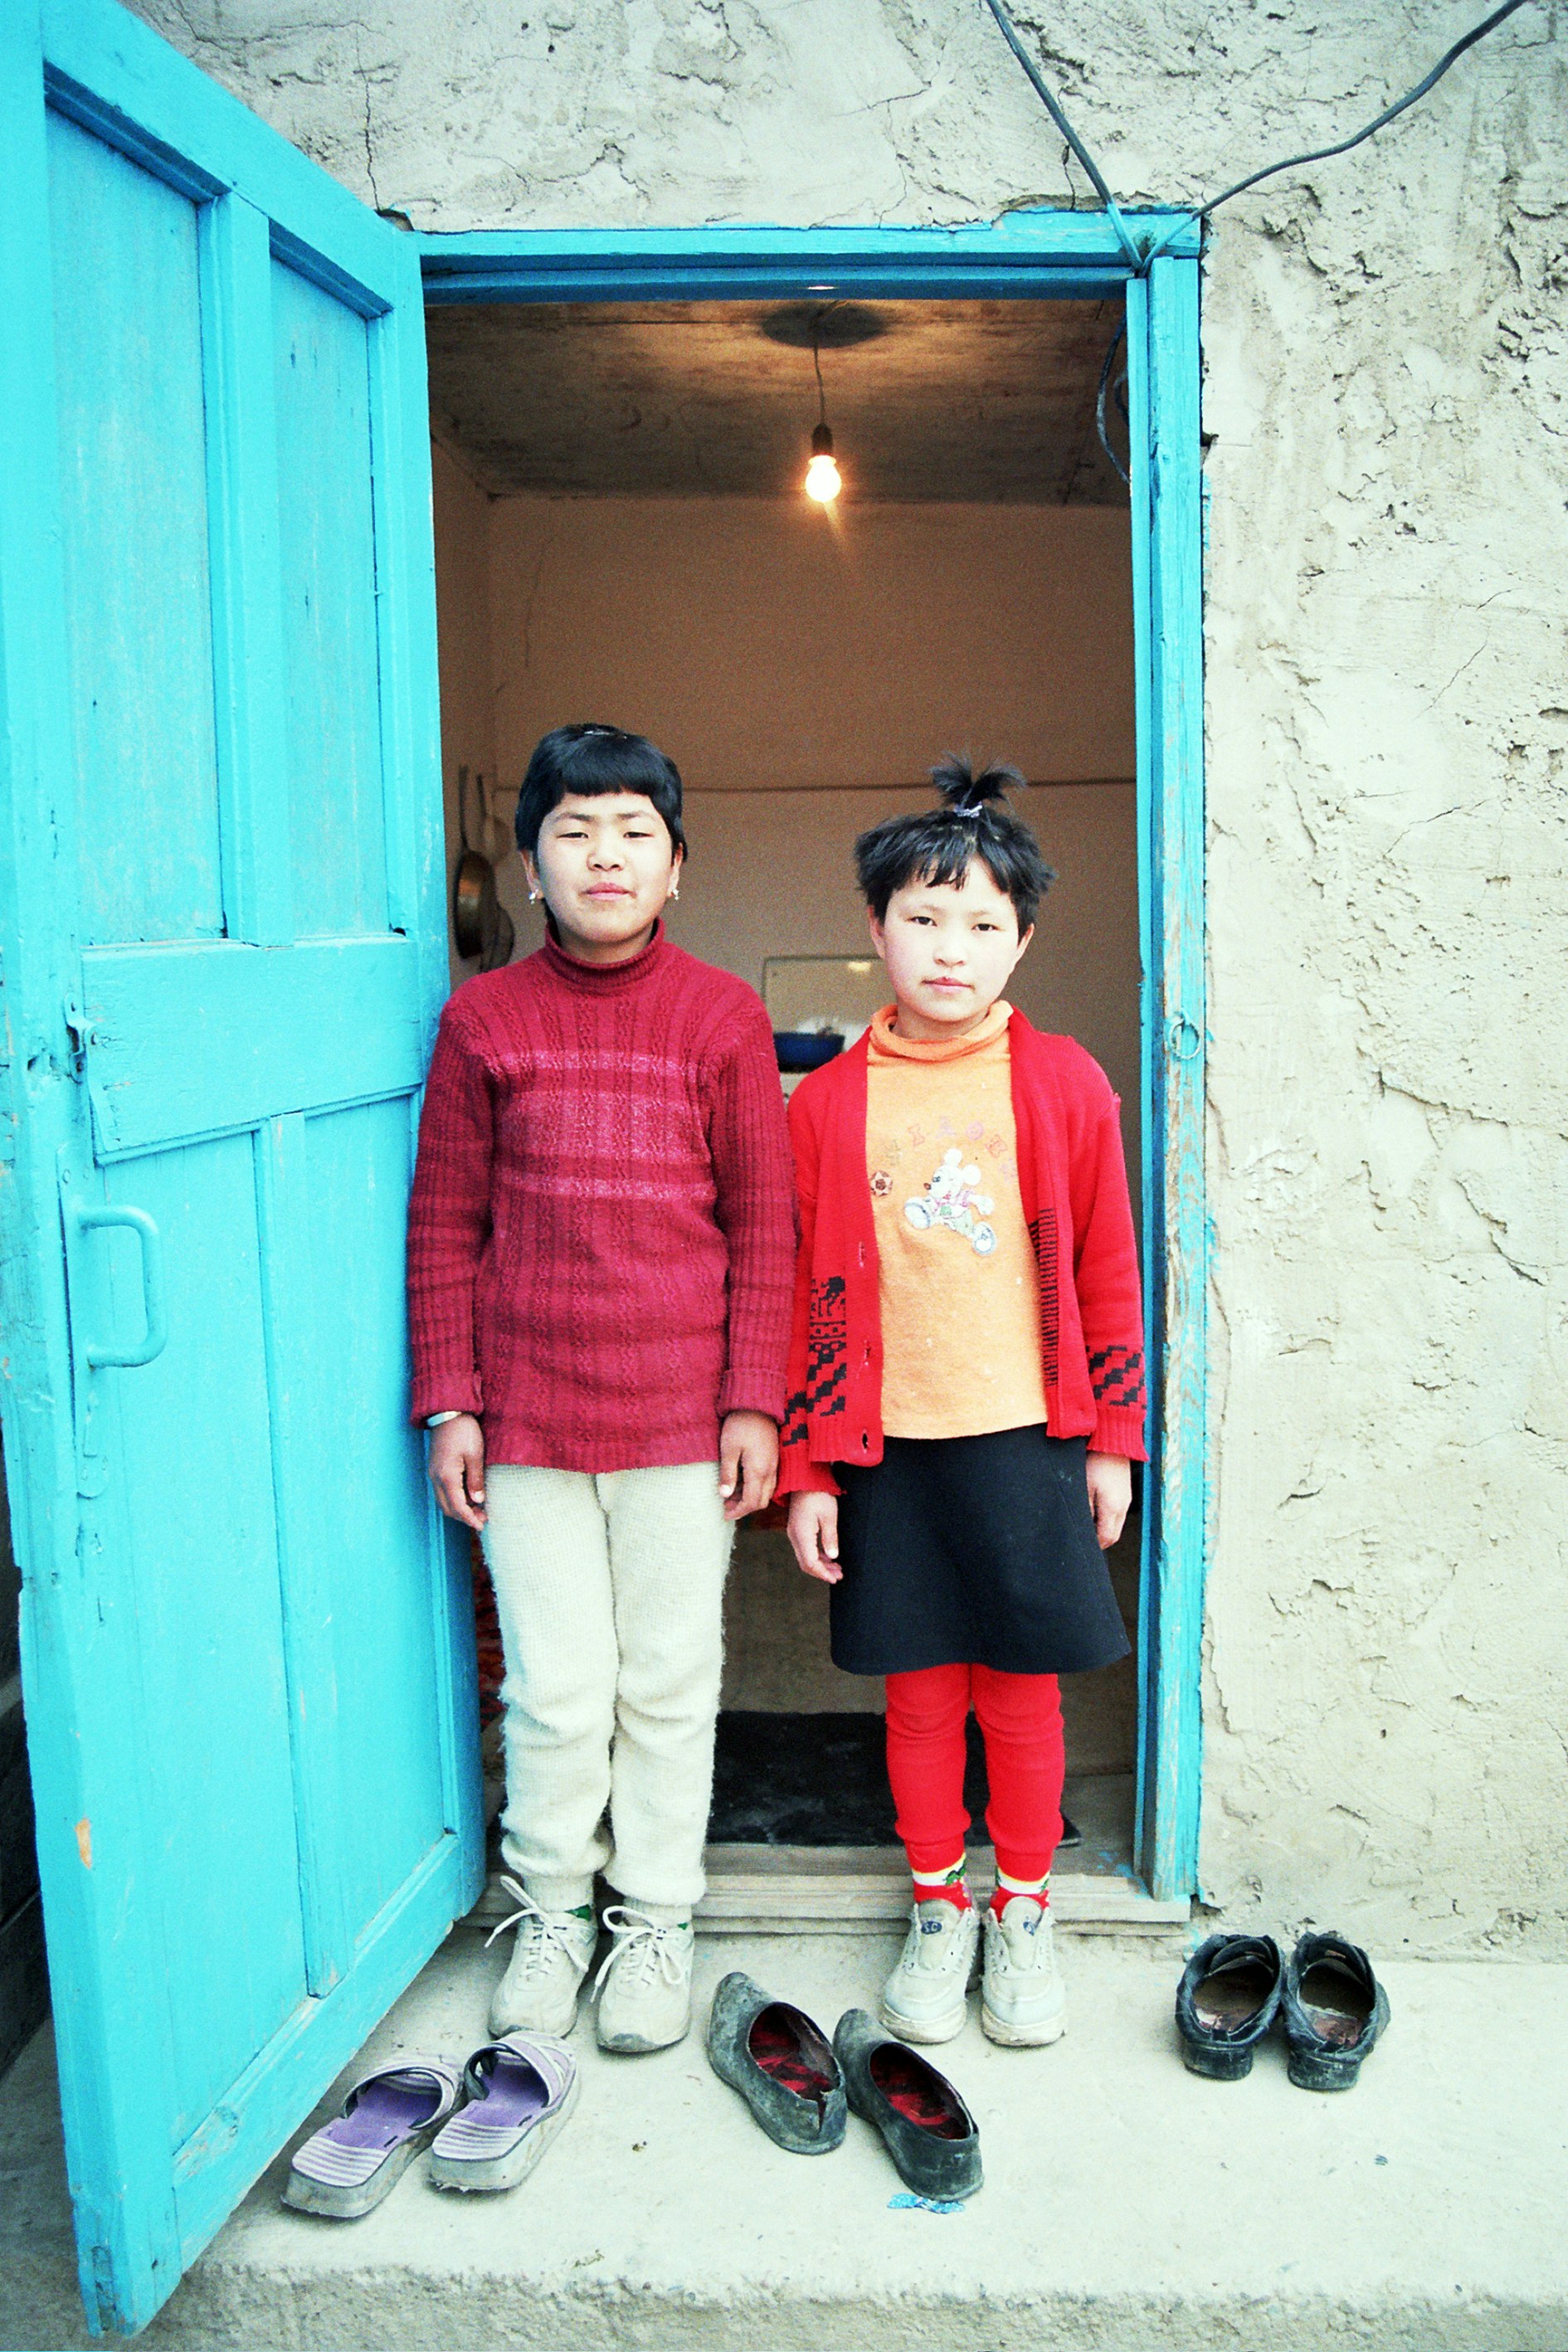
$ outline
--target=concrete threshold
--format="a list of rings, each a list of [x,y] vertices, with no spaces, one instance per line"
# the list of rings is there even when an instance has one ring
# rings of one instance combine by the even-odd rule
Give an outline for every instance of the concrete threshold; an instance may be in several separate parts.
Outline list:
[[[910,1894],[906,1858],[897,1843],[875,1847],[746,1843],[710,1844],[705,1858],[710,1890],[695,1914],[699,1935],[768,1935],[798,1929],[824,1933],[851,1933],[899,1925],[907,1919]],[[1069,1778],[1064,1801],[1079,1826],[1080,1843],[1059,1852],[1051,1894],[1058,1922],[1075,1932],[1159,1938],[1176,1950],[1191,1922],[1190,1902],[1158,1900],[1152,1897],[1131,1867],[1130,1834],[1133,1785],[1130,1774]],[[492,1832],[490,1877],[468,1924],[489,1928],[515,1907],[502,1885],[498,1816],[504,1791],[498,1779],[487,1783]],[[994,1853],[984,1843],[968,1847],[970,1882],[978,1900],[987,1899],[994,1882]]]
[[[900,1849],[720,1846],[708,1850],[709,1891],[696,1916],[700,1933],[773,1933],[799,1925],[819,1932],[890,1925],[907,1919],[911,1897],[907,1863]],[[1130,1873],[1121,1876],[1058,1867],[1052,1881],[1052,1908],[1061,1927],[1076,1930],[1156,1934],[1179,1945],[1190,1920],[1189,1902],[1156,1902]],[[977,1900],[987,1899],[994,1882],[994,1860],[989,1849],[971,1849],[970,1883]]]
[[[586,2020],[574,2037],[585,2079],[578,2115],[523,2188],[496,2200],[440,2197],[415,2168],[379,2210],[354,2225],[295,2217],[278,2206],[284,2159],[275,2162],[142,2339],[152,2352],[1562,2352],[1568,2344],[1568,2038],[1562,2030],[1568,1968],[1493,1962],[1386,1964],[1394,2024],[1352,2094],[1327,2098],[1294,2089],[1273,2046],[1240,2084],[1215,2085],[1184,2072],[1170,2020],[1177,1959],[1161,1948],[1064,1937],[1072,2018],[1067,2040],[1044,2053],[998,2051],[971,2023],[939,2056],[981,2120],[987,2185],[957,2213],[910,2208],[879,2140],[856,2118],[840,2151],[808,2160],[777,2151],[707,2067],[699,2037],[651,2058],[614,2060],[597,2052]],[[38,2036],[0,2088],[0,2345],[33,2352],[83,2352],[48,2039]],[[771,1937],[707,1935],[697,1949],[699,2019],[721,1973],[740,1965],[831,2028],[844,2006],[872,2003],[899,1939],[795,1931]],[[458,1931],[385,2020],[357,2065],[433,2046],[460,2055],[479,2042],[500,1953]]]
[[[774,1935],[800,1928],[815,1933],[858,1933],[906,1921],[911,1901],[908,1865],[900,1848],[716,1845],[707,1850],[708,1894],[696,1909],[695,1923],[700,1936]],[[1080,1932],[1156,1936],[1178,1949],[1190,1921],[1189,1902],[1156,1902],[1132,1875],[1076,1872],[1058,1867],[1052,1885],[1053,1910],[1063,1927]],[[496,1869],[467,1924],[487,1929],[516,1908]],[[989,1848],[971,1849],[971,1884],[978,1900],[987,1898],[994,1881],[994,1863]]]

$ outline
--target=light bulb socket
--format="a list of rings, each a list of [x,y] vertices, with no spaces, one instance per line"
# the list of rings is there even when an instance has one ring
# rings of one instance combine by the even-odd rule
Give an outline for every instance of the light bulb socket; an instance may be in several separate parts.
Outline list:
[[[834,446],[832,431],[825,421],[814,427],[811,443],[812,453],[814,457],[832,455]]]

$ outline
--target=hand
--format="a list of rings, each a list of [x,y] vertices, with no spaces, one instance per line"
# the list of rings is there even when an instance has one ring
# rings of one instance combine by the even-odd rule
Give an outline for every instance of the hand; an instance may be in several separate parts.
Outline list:
[[[818,1492],[802,1492],[792,1496],[788,1507],[788,1535],[798,1566],[807,1575],[830,1585],[841,1580],[843,1571],[838,1560],[838,1496]]]
[[[777,1426],[770,1417],[758,1412],[742,1410],[726,1415],[721,1431],[720,1492],[725,1499],[725,1517],[732,1522],[766,1506],[772,1499],[777,1479],[779,1446]]]
[[[1098,1541],[1102,1550],[1109,1549],[1120,1538],[1130,1507],[1131,1496],[1131,1463],[1126,1457],[1089,1452],[1086,1458],[1088,1493]]]
[[[444,1515],[477,1531],[486,1524],[484,1477],[485,1455],[483,1431],[478,1417],[464,1412],[431,1432],[427,1473]]]

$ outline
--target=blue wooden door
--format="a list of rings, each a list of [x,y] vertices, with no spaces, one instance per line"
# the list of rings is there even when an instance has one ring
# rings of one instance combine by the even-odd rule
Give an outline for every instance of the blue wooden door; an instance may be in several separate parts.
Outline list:
[[[0,1068],[0,1304],[5,1454],[24,1583],[24,1671],[69,2165],[89,2314],[96,2326],[141,2326],[478,1888],[481,1840],[467,1578],[432,1511],[405,1407],[402,1235],[418,1087],[446,978],[426,404],[419,272],[412,241],[383,223],[110,0],[8,0],[1,14],[0,400],[14,453],[0,472],[0,902],[6,1059]]]

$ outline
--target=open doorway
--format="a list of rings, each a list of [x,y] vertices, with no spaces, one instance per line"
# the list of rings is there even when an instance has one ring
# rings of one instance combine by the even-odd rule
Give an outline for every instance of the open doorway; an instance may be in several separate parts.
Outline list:
[[[843,1033],[879,1001],[848,856],[855,833],[893,812],[927,803],[924,770],[950,749],[1012,760],[1030,781],[1017,803],[1059,876],[1010,994],[1040,1026],[1073,1033],[1102,1061],[1120,1096],[1134,1193],[1141,1158],[1139,874],[1132,553],[1127,488],[1095,428],[1102,371],[1123,320],[1119,293],[1081,299],[699,300],[468,303],[429,313],[448,851],[454,863],[483,797],[507,820],[531,743],[563,718],[602,718],[651,735],[683,769],[692,857],[671,936],[758,988],[781,1030],[816,1021]],[[712,1837],[717,1874],[874,1880],[880,1870],[904,1900],[879,1754],[880,1685],[828,1663],[825,1591],[797,1574],[776,1517],[740,1530],[727,1604],[727,1656]],[[1138,1660],[1065,1682],[1070,1816],[1079,1832],[1061,1873],[1124,1882],[1134,1863],[1139,1678]],[[818,366],[846,490],[826,512],[801,491],[809,436],[819,413]],[[1111,1561],[1118,1596],[1138,1648],[1140,1530],[1136,1512]],[[542,935],[514,857],[499,877],[520,956]],[[479,968],[454,954],[454,979]]]

